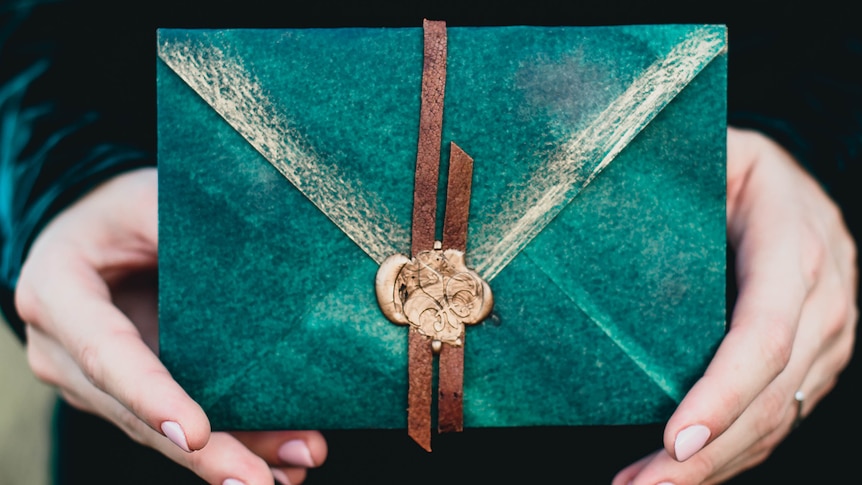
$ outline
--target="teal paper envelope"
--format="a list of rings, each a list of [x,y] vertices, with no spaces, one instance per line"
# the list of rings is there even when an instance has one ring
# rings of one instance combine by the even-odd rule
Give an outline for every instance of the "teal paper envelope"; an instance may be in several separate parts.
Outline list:
[[[726,29],[717,25],[644,25],[597,27],[449,27],[440,178],[445,179],[450,141],[475,159],[466,254],[467,264],[490,282],[495,302],[491,317],[467,328],[464,370],[464,426],[483,427],[649,423],[666,419],[709,362],[725,331]],[[297,429],[400,428],[406,427],[408,330],[385,319],[375,299],[374,282],[379,263],[393,253],[409,254],[423,59],[423,30],[416,28],[159,30],[157,43],[159,212],[160,356],[177,381],[205,408],[215,429]]]

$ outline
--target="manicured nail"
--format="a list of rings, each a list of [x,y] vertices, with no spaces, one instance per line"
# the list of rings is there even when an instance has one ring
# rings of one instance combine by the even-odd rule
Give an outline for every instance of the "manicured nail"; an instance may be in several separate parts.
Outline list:
[[[242,481],[235,479],[231,478],[227,478],[229,479],[225,479],[222,483],[222,485],[246,485]]]
[[[658,484],[656,485],[675,485],[671,482],[662,482]]]
[[[165,436],[169,439],[176,445],[187,452],[191,452],[187,442],[187,440],[182,428],[177,422],[170,421],[166,421],[161,424],[161,429]]]
[[[274,479],[279,483],[283,485],[291,485],[290,481],[286,474],[282,470],[278,469],[271,469]]]
[[[300,440],[292,440],[284,443],[278,450],[278,457],[285,462],[293,465],[305,467],[315,467],[310,451],[304,441]]]
[[[686,460],[703,448],[710,436],[710,429],[703,425],[692,425],[679,432],[677,436],[674,444],[676,459],[681,462]]]

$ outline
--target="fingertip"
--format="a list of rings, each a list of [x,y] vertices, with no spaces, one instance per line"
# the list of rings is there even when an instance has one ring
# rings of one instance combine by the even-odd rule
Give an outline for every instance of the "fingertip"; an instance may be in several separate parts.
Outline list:
[[[163,434],[179,448],[186,452],[191,452],[184,430],[180,424],[174,421],[163,421],[160,427]]]
[[[321,466],[326,461],[328,454],[328,446],[326,441],[321,432],[310,432],[306,438],[306,442],[309,448],[311,455],[316,466]]]
[[[293,439],[286,442],[279,447],[277,454],[280,460],[289,465],[308,468],[316,466],[315,461],[308,446],[304,440],[300,439]]]
[[[677,461],[682,462],[686,461],[699,451],[705,446],[712,434],[710,429],[706,426],[701,424],[694,424],[686,427],[679,431],[675,436],[673,444],[672,455]]]
[[[275,480],[277,484],[282,485],[292,485],[292,483],[288,476],[286,472],[278,468],[272,468],[272,473]]]
[[[179,448],[188,453],[202,449],[208,444],[211,433],[210,425],[208,419],[202,410],[194,410],[190,413],[184,413],[183,417],[162,419],[158,424],[157,429],[161,430],[162,434],[166,437]]]
[[[326,459],[328,451],[326,441],[320,433],[315,431],[304,432],[292,439],[287,440],[279,446],[277,453],[278,459],[289,466],[305,468],[314,468],[320,466]]]

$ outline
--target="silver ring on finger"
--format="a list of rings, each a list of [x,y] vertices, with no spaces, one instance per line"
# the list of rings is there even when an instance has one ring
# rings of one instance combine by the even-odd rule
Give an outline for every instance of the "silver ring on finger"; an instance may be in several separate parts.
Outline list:
[[[797,390],[794,395],[794,399],[796,403],[796,414],[791,429],[796,429],[801,423],[804,419],[802,414],[805,395],[803,391]]]

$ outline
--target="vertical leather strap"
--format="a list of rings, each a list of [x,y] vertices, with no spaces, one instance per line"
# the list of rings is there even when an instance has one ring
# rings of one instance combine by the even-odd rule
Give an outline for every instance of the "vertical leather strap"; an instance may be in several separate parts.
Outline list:
[[[466,252],[466,244],[473,165],[473,159],[454,143],[451,143],[443,235],[443,248]],[[438,381],[438,432],[463,431],[463,381],[464,351],[466,332],[461,336],[462,346],[443,345],[439,358]]]
[[[408,334],[408,410],[408,435],[426,451],[431,451],[431,416],[432,392],[433,354],[429,338],[411,330]]]
[[[467,231],[472,181],[473,159],[454,143],[450,143],[450,155],[442,245],[443,249],[455,249],[466,253]]]
[[[421,251],[432,249],[435,240],[436,226],[436,207],[442,134],[443,106],[445,91],[447,43],[445,22],[424,20],[424,58],[422,79],[419,135],[415,177],[412,223],[412,252],[414,257]]]
[[[414,258],[422,251],[433,249],[436,230],[436,206],[442,133],[443,103],[445,91],[447,42],[445,22],[424,20],[424,54],[421,95],[420,125],[415,177],[411,249]],[[427,451],[431,451],[431,410],[433,355],[429,338],[411,330],[408,334],[408,435]]]

